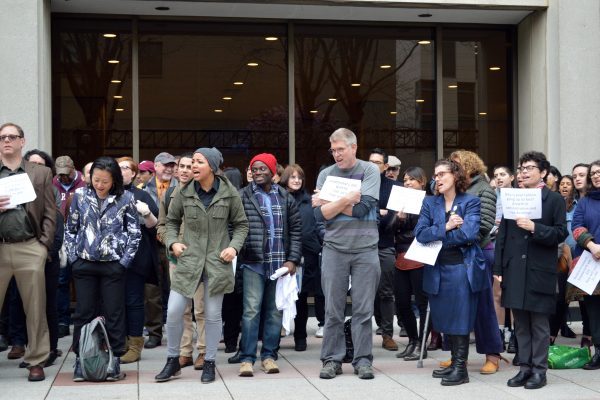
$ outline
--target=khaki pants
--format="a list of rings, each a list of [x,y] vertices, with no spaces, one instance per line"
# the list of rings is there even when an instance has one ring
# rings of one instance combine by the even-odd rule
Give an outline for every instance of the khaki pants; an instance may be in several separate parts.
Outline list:
[[[205,331],[204,300],[204,285],[200,283],[193,297],[194,314],[196,322],[197,338],[196,347],[199,352],[203,354],[206,352]],[[183,318],[184,328],[182,338],[180,344],[180,356],[192,357],[193,353],[193,343],[192,345],[194,329],[191,312],[192,304],[190,303],[185,309]],[[174,266],[171,262],[169,270],[171,274]]]
[[[47,248],[36,239],[31,239],[25,242],[13,243],[0,243],[0,309],[1,309],[10,280],[14,276],[21,296],[26,317],[28,340],[24,361],[32,366],[42,365],[48,356],[50,350],[48,328],[46,316],[45,267],[47,255]]]

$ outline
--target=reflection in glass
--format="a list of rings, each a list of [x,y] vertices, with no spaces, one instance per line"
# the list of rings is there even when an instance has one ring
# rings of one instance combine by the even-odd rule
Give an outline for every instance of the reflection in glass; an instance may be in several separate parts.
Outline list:
[[[308,188],[314,183],[320,167],[331,164],[334,160],[326,153],[329,146],[328,137],[337,128],[346,127],[357,133],[360,158],[367,159],[370,149],[379,147],[400,158],[405,166],[418,165],[426,167],[433,166],[435,143],[435,123],[433,46],[429,44],[419,44],[418,40],[431,39],[432,33],[427,29],[399,29],[348,27],[297,26],[295,41],[295,88],[297,115],[296,122],[296,142],[297,160],[306,171]]]
[[[84,164],[102,155],[129,155],[132,151],[131,76],[131,26],[129,21],[91,21],[81,19],[73,20],[54,18],[53,25],[52,61],[53,65],[53,151],[55,155],[68,154],[72,157],[77,168],[82,168]],[[104,35],[109,30],[113,35]]]
[[[243,171],[253,155],[262,152],[273,152],[283,165],[288,161],[287,69],[285,27],[268,25],[195,23],[174,22],[164,23],[146,21],[140,23],[139,47],[140,51],[140,159],[152,159],[160,150],[178,154],[206,146],[219,148],[223,153],[226,166],[234,166]],[[266,41],[265,36],[277,36],[278,40]]]
[[[444,154],[447,155],[457,149],[465,149],[477,152],[490,168],[495,165],[510,163],[512,153],[511,148],[512,126],[510,86],[511,54],[512,49],[509,32],[502,30],[462,30],[444,29],[444,38],[442,59],[443,63],[442,73],[443,77],[444,97]]]

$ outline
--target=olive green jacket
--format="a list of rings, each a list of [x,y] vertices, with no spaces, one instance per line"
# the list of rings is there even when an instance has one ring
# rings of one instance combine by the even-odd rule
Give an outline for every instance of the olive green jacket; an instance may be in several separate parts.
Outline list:
[[[179,236],[181,224],[185,221],[185,229],[183,235],[183,243],[188,247],[180,256],[171,278],[171,289],[188,298],[192,298],[199,284],[204,270],[209,283],[209,295],[213,296],[219,294],[232,292],[234,287],[234,275],[231,263],[224,263],[220,261],[220,254],[226,247],[233,247],[238,253],[243,245],[248,232],[248,223],[240,197],[236,189],[226,178],[219,176],[214,177],[220,181],[218,190],[208,208],[204,207],[195,190],[193,180],[184,186],[178,187],[174,192],[169,207],[166,220],[166,245],[169,250],[173,243],[180,242]]]

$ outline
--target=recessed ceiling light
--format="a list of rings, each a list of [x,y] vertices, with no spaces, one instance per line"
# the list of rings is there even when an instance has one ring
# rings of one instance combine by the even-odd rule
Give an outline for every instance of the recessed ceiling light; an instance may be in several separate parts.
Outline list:
[[[488,69],[491,71],[496,71],[501,70],[501,67],[497,66],[493,66]]]
[[[352,83],[351,86],[354,87],[359,87],[362,85],[359,83]]]
[[[257,67],[259,64],[255,62],[250,62],[246,64],[248,65],[247,66],[253,67]]]
[[[113,97],[113,98],[117,99],[121,99],[124,97],[121,95],[116,95],[114,96]]]
[[[124,111],[124,109],[122,108],[116,108],[115,111],[120,112]]]
[[[478,114],[481,116],[483,116],[487,115],[487,112],[479,112]]]
[[[310,110],[310,113],[314,114],[318,113],[318,110]]]
[[[166,11],[170,10],[170,7],[162,6],[158,6],[160,7],[155,7],[155,10],[160,11]]]
[[[118,64],[119,62],[119,60],[108,60],[108,63],[111,64]]]
[[[447,86],[449,87],[447,88],[452,89],[456,89],[458,86],[456,84],[452,84]]]
[[[431,44],[431,41],[429,40],[421,40],[417,42],[418,44],[423,45],[427,45]]]
[[[328,98],[328,101],[333,102],[337,101],[337,98]]]
[[[416,99],[416,102],[419,103],[423,103],[426,101],[423,99]]]
[[[391,65],[387,64],[383,64],[385,65],[380,65],[380,68],[383,69],[387,69],[391,68]]]
[[[425,14],[419,14],[418,17],[423,18],[427,18],[432,17],[432,14],[428,13],[423,13]]]
[[[269,37],[265,37],[265,40],[268,41],[277,41],[278,39],[277,37],[271,36]]]
[[[215,114],[216,113],[220,113],[224,111],[221,109],[214,109]]]
[[[111,84],[112,83],[116,84],[121,83],[121,80],[111,80]]]
[[[226,96],[221,99],[225,100],[232,100],[232,97],[228,96]]]
[[[398,113],[395,111],[391,111],[390,113],[391,115],[395,115]]]
[[[240,81],[237,81],[232,84],[237,85],[239,85],[237,86],[244,85],[244,82]]]
[[[103,37],[108,38],[116,38],[117,36],[116,34],[112,33],[107,33],[103,34]]]

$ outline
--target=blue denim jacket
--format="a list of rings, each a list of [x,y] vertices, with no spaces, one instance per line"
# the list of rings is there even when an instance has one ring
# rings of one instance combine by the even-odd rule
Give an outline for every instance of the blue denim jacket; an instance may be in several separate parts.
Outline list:
[[[120,196],[109,195],[102,206],[100,204],[93,188],[85,187],[76,190],[73,196],[68,218],[66,222],[65,241],[69,262],[73,263],[79,258],[94,261],[119,261],[125,268],[129,267],[137,251],[141,236],[139,221],[132,192],[126,191]]]

